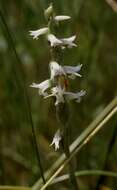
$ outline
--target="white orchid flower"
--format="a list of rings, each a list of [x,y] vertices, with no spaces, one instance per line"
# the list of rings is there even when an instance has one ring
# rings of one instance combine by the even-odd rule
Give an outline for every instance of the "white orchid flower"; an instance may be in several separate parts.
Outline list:
[[[39,90],[39,94],[45,96],[49,95],[47,94],[49,93],[45,92],[47,89],[51,87],[51,82],[48,78],[48,80],[46,80],[42,82],[39,84],[34,83],[31,85],[29,86],[31,87],[40,89]]]
[[[62,138],[60,133],[60,129],[59,131],[58,129],[54,136],[52,143],[51,142],[50,146],[55,145],[55,150],[56,152],[59,148],[59,145]]]
[[[51,90],[52,93],[49,95],[45,96],[45,98],[48,98],[54,96],[56,97],[55,106],[56,106],[60,103],[64,103],[65,101],[63,94],[64,96],[64,89],[60,88],[62,87],[57,86],[55,88],[54,86]]]
[[[77,47],[77,46],[74,42],[75,38],[76,40],[76,35],[75,35],[73,36],[72,36],[68,38],[59,39],[62,41],[63,44],[62,45],[63,50],[64,49],[66,45],[68,48]]]
[[[50,43],[51,47],[54,47],[62,45],[62,41],[56,37],[56,36],[52,34],[48,34],[47,38]]]
[[[51,79],[54,79],[56,76],[61,75],[65,75],[65,73],[63,67],[56,62],[55,61],[51,61],[53,62],[50,62],[50,67],[51,75]]]
[[[81,76],[78,72],[81,70],[82,64],[81,65],[73,66],[62,66],[57,63],[58,62],[53,61],[51,62],[50,63],[50,67],[51,75],[51,79],[54,79],[55,76],[60,75],[67,75],[72,79],[76,78],[74,77],[77,76],[81,77]]]
[[[54,20],[58,22],[61,21],[68,20],[72,17],[64,15],[63,15],[58,15],[54,17]]]
[[[54,87],[50,90],[53,92],[49,95],[45,96],[45,98],[51,97],[54,96],[56,97],[55,107],[56,106],[60,103],[64,103],[65,101],[65,99],[69,101],[72,100],[74,100],[79,103],[81,99],[81,97],[85,95],[87,93],[83,90],[81,90],[81,91],[76,93],[70,92],[68,92],[63,89],[59,86],[55,86],[57,87]]]
[[[76,75],[77,76],[81,77],[81,76],[78,72],[81,70],[82,64],[75,66],[63,66],[63,69],[65,73],[69,75],[69,78],[74,79]]]
[[[86,93],[86,91],[82,90],[81,91],[76,93],[70,92],[64,92],[65,95],[67,100],[69,101],[70,100],[74,100],[79,103],[81,101],[81,97],[85,95]]]
[[[47,38],[50,43],[51,47],[61,46],[62,50],[63,49],[66,47],[70,48],[74,47],[78,47],[77,46],[74,42],[74,41],[76,37],[75,35],[71,37],[67,38],[58,39],[55,35],[51,34],[49,34],[48,33]]]
[[[33,39],[39,39],[37,38],[41,35],[47,34],[49,32],[49,28],[47,27],[42,28],[37,30],[32,31],[34,30],[30,31],[29,31],[31,36],[33,36]]]

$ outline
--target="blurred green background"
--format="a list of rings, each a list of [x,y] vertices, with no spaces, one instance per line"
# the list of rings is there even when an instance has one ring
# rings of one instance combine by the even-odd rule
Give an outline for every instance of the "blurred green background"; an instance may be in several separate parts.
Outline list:
[[[33,82],[39,83],[49,77],[49,72],[48,65],[50,57],[47,43],[42,36],[37,42],[29,36],[29,30],[34,30],[45,26],[46,22],[43,15],[44,9],[48,7],[50,1],[44,0],[0,0],[0,7],[13,38],[15,47],[19,58],[16,57],[12,49],[12,43],[2,19],[0,17],[0,184],[11,185],[32,185],[39,177],[38,165],[35,150],[32,141],[31,125],[29,118],[29,112],[26,101],[24,90],[24,83],[28,91],[31,107],[31,111],[34,125],[36,132],[41,159],[44,170],[50,167],[62,152],[55,152],[53,147],[48,147],[58,126],[56,119],[55,109],[53,105],[53,101],[49,99],[45,100],[40,97],[35,89],[30,88],[29,85]],[[59,29],[59,33],[61,36],[69,36],[76,34],[78,47],[72,49],[66,50],[63,56],[63,63],[67,65],[75,65],[80,62],[83,65],[81,73],[83,78],[78,78],[71,83],[71,88],[75,91],[85,89],[87,93],[80,104],[71,103],[71,118],[70,122],[71,130],[71,142],[77,138],[78,136],[87,126],[104,108],[117,94],[117,15],[107,3],[105,0],[100,1],[98,0],[54,0],[53,2],[56,14],[63,14],[72,16],[71,21],[62,23]],[[102,169],[106,166],[106,170],[117,171],[117,138],[112,144],[113,135],[117,130],[117,118],[113,117],[105,127],[85,147],[76,158],[76,170],[89,169]],[[81,189],[86,190],[96,189],[96,186],[99,181],[99,177],[91,176],[89,177],[80,177],[79,182]],[[117,179],[103,178],[103,183],[111,188],[116,190],[117,186]],[[68,189],[67,182],[51,187],[54,189]],[[21,62],[18,60],[20,58]]]

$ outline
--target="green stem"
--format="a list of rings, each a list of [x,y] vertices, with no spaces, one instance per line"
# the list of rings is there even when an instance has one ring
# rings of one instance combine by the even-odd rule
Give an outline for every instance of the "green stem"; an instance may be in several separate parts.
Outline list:
[[[73,189],[78,190],[78,186],[74,172],[73,164],[70,160],[69,165],[69,177],[71,186],[70,189],[72,190]],[[68,130],[66,127],[64,135],[64,151],[67,159],[70,158],[69,143],[69,138],[68,140],[69,136]]]
[[[63,134],[63,149],[67,159],[68,158],[70,157],[69,145],[68,138],[69,134],[68,123],[67,121],[69,116],[68,115],[68,106],[66,106],[66,103],[62,103],[56,106],[56,117],[59,123],[59,127],[61,131],[61,134]],[[61,60],[61,51],[58,51],[56,47],[50,47],[50,51],[51,61],[58,61],[60,57]],[[77,189],[77,184],[74,174],[72,163],[70,161],[69,165],[70,177],[70,181],[71,187],[75,187],[73,189],[77,190],[78,188]],[[53,19],[49,20],[48,25],[49,31],[51,34],[51,28],[52,20]],[[66,116],[67,114],[67,118]]]
[[[68,120],[69,116],[69,112],[68,107],[66,103],[63,103],[59,104],[56,108],[56,112],[57,118],[59,122],[59,126],[61,129],[63,136],[62,142],[63,148],[63,150],[65,154],[67,159],[70,157],[69,142],[69,138],[70,134],[69,129],[69,122]],[[69,162],[69,173],[70,179],[69,177],[70,181],[70,188],[71,190],[73,189],[78,190],[78,187],[76,179],[74,174],[73,163],[71,162]]]

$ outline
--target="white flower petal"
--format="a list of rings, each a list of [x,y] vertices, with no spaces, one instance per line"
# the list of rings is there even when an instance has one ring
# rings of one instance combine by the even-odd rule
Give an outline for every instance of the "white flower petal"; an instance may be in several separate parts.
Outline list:
[[[56,36],[52,34],[49,34],[47,37],[47,38],[50,43],[51,47],[55,47],[61,45],[62,43],[62,41],[60,39],[56,38]]]
[[[78,46],[74,43],[73,43],[76,38],[75,34],[74,36],[68,37],[70,38],[65,38],[61,39],[61,40],[63,44],[62,45],[63,47],[66,46],[69,48],[76,47]]]
[[[39,84],[34,83],[31,85],[29,86],[31,87],[40,89],[39,90],[39,94],[45,96],[47,96],[47,92],[45,92],[50,86],[51,88],[51,83],[49,79],[47,80],[46,80],[42,82]]]
[[[53,88],[52,91],[56,98],[55,106],[56,105],[58,105],[60,103],[64,103],[65,99],[64,101],[64,95],[63,97],[64,93],[64,90],[60,88],[62,87],[57,87],[57,86]]]
[[[63,66],[64,72],[69,75],[70,75],[70,78],[74,79],[76,75],[77,76],[81,77],[81,76],[78,72],[81,70],[82,64],[81,65],[73,66]]]
[[[60,103],[64,103],[65,99],[64,101],[64,91],[65,90],[61,89],[62,88],[57,86],[55,87],[54,87],[50,90],[53,92],[49,95],[45,96],[45,98],[48,98],[54,96],[56,97],[55,106],[56,106]]]
[[[64,93],[66,96],[67,100],[73,100],[73,98],[76,102],[80,102],[82,95],[83,97],[86,93],[86,91],[82,90],[81,91],[76,93],[68,92],[64,92]]]
[[[58,129],[54,136],[52,143],[51,142],[50,146],[55,145],[55,150],[56,152],[59,148],[59,144],[62,138],[60,133],[60,129],[59,131]]]
[[[63,15],[58,15],[54,17],[55,22],[56,21],[61,21],[68,20],[72,17],[64,15]]]
[[[63,89],[59,86],[55,86],[57,87],[54,87],[51,89],[52,93],[51,94],[44,97],[44,98],[48,98],[52,96],[55,96],[56,97],[55,106],[56,106],[60,103],[64,103],[65,101],[65,99],[69,101],[71,100],[75,100],[76,102],[80,102],[82,95],[83,97],[86,93],[86,91],[82,90],[81,91],[76,93],[70,92],[68,92]]]
[[[62,42],[65,43],[69,43],[70,41],[70,43],[74,41],[76,39],[76,35],[66,38],[61,39]]]
[[[69,43],[68,45],[67,43],[68,48],[77,47],[77,44],[73,43]]]
[[[39,30],[29,31],[31,36],[33,36],[33,39],[39,39],[37,38],[41,35],[47,34],[49,30],[48,27],[43,27],[45,28],[37,29]]]
[[[57,86],[53,88],[52,87],[52,91],[56,98],[55,106],[56,105],[58,105],[60,103],[64,103],[65,102],[64,97],[64,89],[61,89],[61,87]]]
[[[63,70],[62,66],[57,63],[58,62],[53,61],[51,62],[50,63],[50,67],[51,75],[51,79],[55,79],[53,78],[56,77],[58,75],[65,75],[64,68]]]

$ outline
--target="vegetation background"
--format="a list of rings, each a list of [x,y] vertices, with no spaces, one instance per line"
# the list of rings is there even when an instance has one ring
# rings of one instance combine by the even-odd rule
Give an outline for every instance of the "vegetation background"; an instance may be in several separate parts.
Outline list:
[[[46,24],[43,14],[44,9],[48,7],[50,1],[46,0],[0,0],[0,9],[9,28],[9,31],[7,31],[0,16],[0,185],[21,185],[30,186],[34,184],[39,177],[39,172],[36,153],[33,144],[30,116],[31,111],[34,126],[36,131],[36,135],[42,164],[44,171],[51,166],[60,155],[62,151],[55,152],[53,147],[49,147],[57,127],[57,122],[52,100],[44,100],[38,95],[37,90],[30,88],[29,85],[33,82],[39,83],[49,77],[48,62],[49,64],[49,49],[43,37],[36,41],[29,36],[29,30],[34,30],[40,28]],[[117,14],[107,2],[106,0],[71,0],[53,0],[53,2],[56,13],[60,15],[64,14],[72,17],[71,21],[62,23],[60,27],[59,35],[64,36],[69,36],[73,34],[78,35],[76,40],[78,47],[65,51],[63,58],[64,65],[76,65],[79,61],[83,66],[81,73],[83,77],[74,81],[70,86],[75,90],[85,89],[87,93],[80,104],[71,103],[71,117],[70,121],[71,131],[71,142],[77,138],[88,125],[105,107],[113,99],[117,93]],[[81,170],[104,169],[117,172],[117,139],[115,134],[117,134],[117,117],[114,116],[106,125],[85,147],[76,157],[75,166],[77,171]],[[79,183],[80,189],[84,190],[99,189],[100,182],[111,189],[117,190],[117,182],[116,178],[96,176],[86,176],[84,177],[79,177]],[[51,186],[51,189],[68,189],[68,182]],[[27,102],[24,88],[27,88],[31,106],[31,110],[27,106]],[[12,49],[12,43],[8,32],[11,32],[18,57],[14,53]]]

